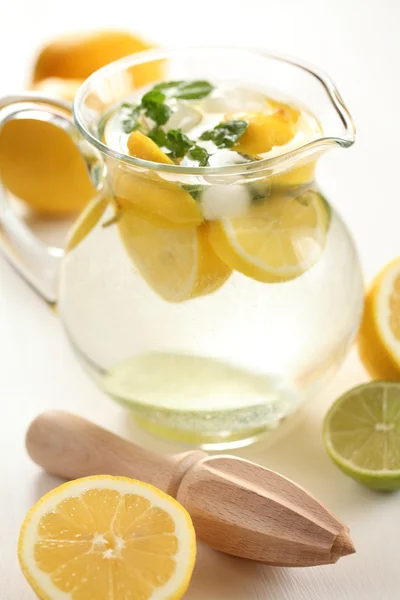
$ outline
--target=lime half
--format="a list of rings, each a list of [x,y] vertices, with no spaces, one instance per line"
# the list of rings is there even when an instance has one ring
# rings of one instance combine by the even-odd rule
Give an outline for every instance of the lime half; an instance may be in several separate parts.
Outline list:
[[[400,383],[377,381],[362,385],[348,391],[335,402],[325,417],[323,429],[324,444],[329,455],[341,470],[351,477],[371,488],[379,490],[391,490],[400,489]]]

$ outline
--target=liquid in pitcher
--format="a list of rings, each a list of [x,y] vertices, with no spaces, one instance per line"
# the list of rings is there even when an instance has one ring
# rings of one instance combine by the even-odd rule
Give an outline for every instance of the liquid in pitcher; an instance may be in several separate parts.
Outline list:
[[[176,440],[211,446],[220,442],[224,447],[273,427],[294,410],[303,397],[314,392],[341,360],[353,335],[360,308],[362,288],[357,269],[357,257],[349,234],[314,182],[315,159],[290,162],[290,153],[323,135],[317,117],[294,100],[277,98],[271,91],[244,87],[231,82],[167,81],[134,93],[102,116],[99,134],[103,142],[118,155],[132,157],[131,164],[108,158],[109,199],[94,199],[76,224],[61,275],[61,311],[67,332],[81,359],[107,393],[131,409],[136,419],[151,431]],[[289,159],[281,168],[275,160],[284,155]]]

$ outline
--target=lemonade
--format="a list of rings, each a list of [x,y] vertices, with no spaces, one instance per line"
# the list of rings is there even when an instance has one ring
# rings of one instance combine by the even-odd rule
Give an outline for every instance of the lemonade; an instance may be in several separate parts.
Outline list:
[[[105,111],[99,123],[98,137],[115,155],[107,160],[110,196],[107,208],[95,200],[77,224],[62,269],[60,281],[60,310],[67,333],[80,359],[104,391],[129,408],[142,426],[167,438],[213,447],[239,444],[278,424],[306,397],[315,393],[340,364],[353,338],[362,307],[362,284],[357,255],[347,230],[314,182],[315,154],[279,168],[276,161],[324,135],[317,118],[306,107],[267,91],[223,81],[171,80],[136,91]],[[132,162],[123,165],[115,156],[134,157]]]

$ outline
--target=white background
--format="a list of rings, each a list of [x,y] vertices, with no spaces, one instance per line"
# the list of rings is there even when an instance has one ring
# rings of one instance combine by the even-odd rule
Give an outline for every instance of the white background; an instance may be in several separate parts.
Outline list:
[[[0,94],[21,90],[34,52],[45,39],[61,32],[107,26],[128,27],[159,43],[177,44],[223,42],[258,46],[300,57],[325,69],[337,84],[356,121],[359,136],[353,149],[333,152],[322,160],[319,173],[320,182],[351,228],[359,247],[367,283],[385,262],[400,254],[399,140],[400,136],[400,3],[396,0],[201,0],[164,0],[95,2],[43,0],[0,0]],[[340,473],[325,455],[321,441],[321,419],[332,400],[343,390],[367,378],[354,350],[331,386],[305,410],[292,432],[272,445],[263,441],[238,453],[273,468],[298,481],[327,504],[350,526],[357,554],[341,560],[337,565],[296,571],[263,567],[201,549],[192,583],[186,600],[397,600],[400,596],[400,494],[380,495],[364,489]],[[124,412],[96,390],[74,360],[56,316],[19,280],[8,265],[0,258],[0,390],[3,409],[0,420],[0,600],[32,600],[34,596],[17,567],[16,545],[20,523],[29,507],[58,481],[45,475],[31,463],[24,450],[24,433],[30,420],[42,410],[54,407],[72,410],[129,437],[150,443],[132,429]]]

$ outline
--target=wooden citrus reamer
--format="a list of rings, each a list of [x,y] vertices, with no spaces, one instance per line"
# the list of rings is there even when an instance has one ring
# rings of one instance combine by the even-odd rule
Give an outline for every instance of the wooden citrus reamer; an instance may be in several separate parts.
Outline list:
[[[52,474],[69,479],[98,474],[123,475],[153,484],[177,499],[190,512],[198,538],[219,551],[277,566],[310,566],[334,563],[340,558],[355,551],[346,527],[306,491],[281,475],[250,462],[233,456],[209,456],[201,451],[192,451],[176,455],[161,455],[143,449],[81,418],[68,413],[55,411],[42,414],[33,421],[27,433],[26,444],[31,458]]]

